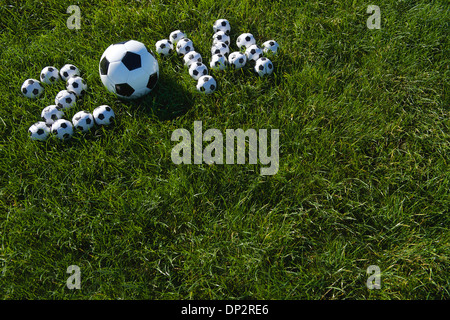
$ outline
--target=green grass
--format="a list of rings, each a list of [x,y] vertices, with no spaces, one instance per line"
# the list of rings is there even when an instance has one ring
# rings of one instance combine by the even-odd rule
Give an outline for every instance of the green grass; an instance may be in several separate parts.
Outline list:
[[[278,1],[139,1],[69,2],[64,1],[1,1],[0,6],[0,89],[0,298],[7,299],[450,299],[449,228],[450,187],[449,78],[450,47],[448,37],[450,14],[448,1]],[[158,86],[147,98],[132,102],[118,100],[104,89],[98,74],[98,60],[109,44],[133,38],[153,48],[155,42],[177,29],[185,31],[208,62],[214,20],[227,17],[232,26],[232,42],[242,32],[252,32],[259,43],[272,38],[281,43],[282,51],[273,58],[275,73],[267,78],[257,78],[249,68],[216,74],[220,89],[210,96],[199,93],[178,56],[159,60],[161,75]],[[116,110],[117,124],[75,136],[66,144],[52,139],[40,144],[28,139],[27,130],[64,85],[45,86],[43,97],[33,101],[21,96],[20,87],[25,78],[37,78],[41,69],[49,64],[59,67],[70,62],[79,67],[89,86],[88,94],[66,116],[69,120],[76,111],[108,103]],[[181,127],[193,132],[193,121],[203,121],[203,129],[280,129],[280,168],[275,176],[260,176],[260,165],[176,165],[171,162],[172,132]],[[381,9],[381,30],[369,30],[366,26],[368,4],[377,4]],[[77,3],[81,10],[81,30],[69,30],[66,25],[68,5]],[[81,270],[81,290],[69,290],[66,285],[68,265],[78,265]],[[366,268],[377,264],[381,271],[381,290],[368,290]]]

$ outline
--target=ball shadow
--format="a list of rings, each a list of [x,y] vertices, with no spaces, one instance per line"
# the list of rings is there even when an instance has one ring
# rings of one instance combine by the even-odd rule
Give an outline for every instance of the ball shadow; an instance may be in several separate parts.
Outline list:
[[[172,120],[181,116],[187,113],[194,103],[193,98],[191,93],[181,86],[175,77],[177,75],[164,74],[160,74],[158,82],[154,89],[150,93],[143,97],[135,100],[122,100],[122,103],[125,104],[139,112],[154,116],[156,120],[163,121]]]

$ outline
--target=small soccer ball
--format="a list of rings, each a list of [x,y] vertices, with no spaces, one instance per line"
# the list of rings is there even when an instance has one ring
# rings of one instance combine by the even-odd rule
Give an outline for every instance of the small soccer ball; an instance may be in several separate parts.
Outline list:
[[[143,43],[135,40],[130,40],[113,44],[105,50],[100,59],[99,66],[99,71],[101,80],[107,90],[124,99],[135,99],[143,97],[152,91],[157,84],[159,77],[159,68],[158,61],[151,50],[146,47]]]
[[[259,58],[263,56],[263,50],[260,48],[255,44],[250,46],[246,49],[245,54],[247,56],[247,60],[250,61],[255,61],[259,59]]]
[[[254,37],[251,33],[244,33],[237,37],[236,44],[240,49],[245,48],[245,49],[256,43],[256,41]]]
[[[80,72],[78,68],[72,64],[66,64],[60,69],[59,73],[61,78],[65,81],[67,81],[70,77],[78,75],[79,77],[80,73]]]
[[[93,113],[92,113],[96,124],[99,125],[108,125],[114,122],[115,118],[115,114],[111,107],[107,105],[102,105],[94,109]]]
[[[215,54],[211,57],[210,64],[210,68],[214,70],[222,70],[226,69],[227,65],[228,65],[228,61],[224,55],[220,54]]]
[[[58,109],[68,109],[73,107],[76,103],[76,97],[75,93],[67,90],[63,90],[59,92],[55,98],[55,105],[56,105]]]
[[[29,133],[30,139],[35,140],[41,141],[45,141],[48,138],[50,131],[49,127],[47,126],[45,122],[41,121],[37,122],[30,126],[28,131]]]
[[[47,67],[43,68],[40,74],[40,77],[41,81],[47,84],[53,84],[57,82],[60,78],[59,74],[59,70],[52,66],[45,66]]]
[[[94,119],[92,114],[88,112],[83,110],[78,112],[74,115],[72,119],[73,127],[83,132],[86,132],[90,130],[94,125]]]
[[[73,134],[73,126],[71,122],[65,119],[58,119],[52,124],[51,129],[52,134],[56,136],[58,139],[63,140],[67,140],[71,138]]]
[[[197,62],[202,62],[202,58],[201,54],[195,51],[190,51],[189,53],[184,56],[184,63],[188,68],[192,63]]]
[[[226,33],[227,34],[229,34],[231,29],[229,21],[225,19],[219,19],[214,22],[213,27],[214,32],[222,31]]]
[[[198,91],[209,94],[213,92],[217,89],[217,85],[216,81],[212,76],[206,75],[205,76],[201,76],[198,80],[196,87]]]
[[[270,75],[273,71],[273,64],[270,59],[266,58],[267,57],[263,57],[257,60],[254,68],[256,72],[257,72],[259,76]]]
[[[264,42],[262,46],[263,48],[264,53],[269,53],[276,54],[279,48],[279,44],[274,40],[269,40],[265,42]]]
[[[235,51],[229,55],[228,61],[230,65],[234,67],[235,69],[239,69],[245,66],[247,59],[246,55],[240,52]]]
[[[217,42],[223,42],[228,46],[229,46],[231,42],[229,35],[228,35],[223,31],[217,31],[213,36],[213,44],[215,44]]]
[[[192,40],[191,40],[187,38],[184,38],[177,42],[176,49],[177,53],[179,56],[183,56],[189,52],[192,51],[194,51],[194,46]]]
[[[55,105],[49,105],[43,109],[41,113],[41,117],[45,122],[46,124],[51,125],[57,120],[62,118],[64,116],[64,112],[63,111],[58,109],[59,108]]]
[[[212,55],[217,54],[227,55],[229,52],[229,48],[227,44],[223,42],[216,42],[211,48],[211,53]]]
[[[162,39],[162,40],[157,41],[155,45],[157,53],[163,56],[167,56],[171,54],[173,51],[173,44],[170,40],[166,39]]]
[[[21,85],[21,90],[24,96],[28,98],[33,98],[31,99],[37,98],[41,95],[44,90],[44,89],[39,81],[35,79],[28,79]]]
[[[193,79],[198,80],[201,76],[206,75],[208,74],[208,70],[205,64],[198,62],[194,62],[196,63],[192,63],[189,68],[189,73]]]
[[[87,89],[87,85],[86,81],[79,76],[73,76],[68,79],[66,85],[67,90],[73,92],[78,96],[76,97],[80,97],[85,94],[85,93]]]
[[[183,32],[179,30],[174,30],[176,31],[171,32],[169,36],[169,39],[172,43],[176,45],[180,39],[186,38],[186,34]]]

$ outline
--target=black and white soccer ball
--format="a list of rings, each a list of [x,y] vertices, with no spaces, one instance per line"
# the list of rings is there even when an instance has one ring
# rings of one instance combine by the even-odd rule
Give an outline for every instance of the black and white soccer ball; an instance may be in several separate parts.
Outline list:
[[[79,76],[72,76],[67,80],[66,85],[67,90],[75,93],[77,97],[80,97],[84,95],[87,89],[87,84],[85,80]]]
[[[227,34],[229,34],[231,29],[229,21],[225,19],[219,19],[215,21],[213,25],[213,29],[215,33],[219,31],[222,31],[226,33]]]
[[[33,98],[37,98],[43,93],[44,89],[39,81],[35,79],[29,79],[25,80],[21,87],[21,91],[25,97],[35,99]]]
[[[217,31],[213,36],[213,44],[217,43],[218,42],[223,42],[228,46],[230,46],[231,40],[229,35],[228,35],[223,31]]]
[[[219,54],[226,55],[230,53],[229,47],[226,43],[222,42],[217,42],[213,44],[211,48],[211,55]]]
[[[166,39],[164,39],[157,41],[155,44],[156,52],[162,56],[168,56],[173,52],[174,46],[173,48],[173,44],[170,40]]]
[[[65,64],[59,71],[60,76],[62,80],[67,81],[70,77],[78,75],[79,77],[80,73],[80,72],[78,68],[72,64]]]
[[[67,140],[71,138],[73,134],[73,126],[71,122],[65,119],[58,119],[52,124],[51,129],[51,133],[59,139],[62,140]]]
[[[37,122],[30,126],[28,131],[29,133],[30,139],[35,140],[41,141],[45,141],[48,137],[50,133],[50,129],[45,122],[41,121]]]
[[[192,63],[197,62],[202,62],[202,58],[201,54],[195,51],[192,51],[190,52],[184,56],[183,61],[184,59],[184,63],[188,68]]]
[[[236,41],[236,44],[239,49],[246,49],[252,45],[257,43],[254,37],[251,33],[244,33],[240,35],[239,35]]]
[[[41,70],[40,76],[40,80],[45,83],[48,84],[53,84],[57,82],[60,78],[58,69],[52,66],[47,66]]]
[[[188,53],[192,51],[194,51],[194,46],[192,40],[191,40],[187,38],[182,38],[184,39],[179,40],[176,46],[176,51],[179,56],[183,56]]]
[[[208,74],[208,70],[206,65],[200,62],[194,62],[196,63],[192,63],[189,68],[189,73],[193,79],[198,80],[200,77]]]
[[[113,110],[110,106],[106,105],[102,105],[96,108],[95,108],[92,114],[97,125],[108,125],[113,123],[115,119],[115,114]]]
[[[55,105],[56,105],[58,109],[69,109],[73,107],[76,103],[76,95],[74,92],[66,90],[62,90],[56,95],[55,100]]]
[[[196,87],[198,91],[209,94],[213,92],[217,89],[217,85],[216,81],[212,76],[208,75],[203,75],[205,76],[202,76],[198,79]]]
[[[264,53],[268,53],[275,54],[277,53],[279,48],[279,44],[274,40],[269,40],[265,42],[262,45]]]
[[[121,98],[130,99],[134,99],[139,98],[151,92],[155,87],[158,81],[159,75],[159,67],[158,62],[151,50],[147,49],[143,43],[135,40],[130,40],[124,42],[113,44],[108,47],[102,55],[99,64],[99,71],[102,82],[107,89]]]
[[[174,30],[176,31],[171,32],[169,36],[169,40],[174,44],[176,45],[180,39],[186,38],[186,34],[180,30]]]
[[[271,60],[266,57],[263,57],[257,60],[254,68],[258,75],[262,77],[262,76],[269,75],[272,73],[274,68],[272,63]]]
[[[210,68],[213,70],[222,70],[226,69],[227,65],[228,65],[228,61],[224,55],[220,54],[213,54],[210,61]]]
[[[263,56],[263,50],[255,44],[250,46],[246,49],[245,54],[247,57],[247,61],[252,61],[256,62],[259,58]]]
[[[230,66],[234,67],[234,69],[239,69],[245,66],[246,62],[247,62],[247,58],[245,54],[237,51],[233,52],[229,55],[228,60]]]
[[[92,114],[86,111],[82,110],[82,111],[77,112],[72,118],[73,127],[80,131],[85,132],[89,131],[94,125],[94,118]]]
[[[48,125],[52,125],[56,120],[60,119],[64,116],[64,112],[61,110],[55,105],[49,105],[43,109],[41,113],[41,117],[46,124]]]

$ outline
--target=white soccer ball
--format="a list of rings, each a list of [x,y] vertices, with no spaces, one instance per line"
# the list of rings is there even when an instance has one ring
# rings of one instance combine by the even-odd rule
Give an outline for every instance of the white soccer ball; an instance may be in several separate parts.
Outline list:
[[[60,119],[64,116],[64,112],[61,110],[55,105],[49,105],[43,109],[41,113],[41,117],[45,122],[48,125],[52,125],[56,120]]]
[[[73,76],[68,79],[66,85],[67,90],[73,92],[78,96],[76,97],[80,97],[85,94],[85,93],[87,89],[87,84],[85,80],[79,76]]]
[[[113,123],[115,119],[115,114],[113,110],[110,106],[106,105],[102,105],[94,109],[93,113],[92,113],[96,124],[99,125],[108,125]]]
[[[70,77],[78,75],[79,77],[80,73],[80,72],[78,68],[72,64],[65,64],[59,71],[60,77],[65,81],[67,81]]]
[[[194,51],[194,46],[192,40],[191,40],[187,38],[182,38],[184,39],[179,40],[176,46],[176,50],[178,55],[181,56],[183,56],[191,51]]]
[[[273,64],[270,59],[266,58],[267,57],[263,57],[257,60],[254,68],[256,72],[257,72],[259,76],[270,75],[273,71]]]
[[[49,127],[47,126],[45,122],[39,121],[41,122],[37,122],[30,126],[28,131],[30,136],[30,139],[35,140],[44,141],[48,138],[50,131]]]
[[[224,31],[217,31],[213,36],[213,44],[217,43],[218,42],[223,42],[228,46],[229,46],[231,42],[230,37],[231,36],[227,35]]]
[[[72,119],[73,127],[83,132],[86,132],[90,130],[94,125],[94,119],[92,114],[86,111],[83,110],[78,112],[74,115]]]
[[[156,85],[159,77],[159,65],[151,50],[147,49],[143,43],[133,40],[127,41],[110,45],[105,51],[101,57],[99,65],[99,71],[102,82],[107,89],[121,98],[130,99],[134,99],[142,97],[152,91]]]
[[[244,33],[237,37],[236,44],[240,49],[245,48],[245,49],[256,43],[256,41],[254,37],[251,33]]]
[[[40,77],[41,81],[47,84],[53,84],[57,82],[60,78],[58,69],[52,66],[45,66],[47,67],[43,68],[40,74]]]
[[[197,62],[202,62],[202,58],[201,54],[195,51],[190,51],[189,53],[184,56],[183,61],[184,59],[184,63],[188,68],[192,63]]]
[[[218,54],[226,55],[229,54],[229,48],[227,44],[223,42],[217,42],[211,46],[211,55]]]
[[[76,97],[75,93],[67,90],[62,90],[56,95],[55,100],[55,105],[56,105],[58,109],[69,109],[73,107],[76,103]]]
[[[214,22],[213,27],[214,32],[222,31],[226,33],[227,34],[229,34],[231,29],[229,21],[225,19],[219,19]]]
[[[189,73],[193,79],[198,80],[200,77],[208,74],[208,70],[205,64],[198,62],[194,62],[196,63],[192,63],[189,68]]]
[[[63,140],[67,140],[71,138],[73,134],[73,127],[71,122],[65,119],[58,119],[52,124],[51,129],[52,134],[56,136],[58,139]]]
[[[41,95],[44,90],[44,89],[39,81],[35,79],[29,79],[25,80],[21,87],[21,90],[24,96],[28,98],[33,98],[31,99],[37,98]]]
[[[259,58],[263,56],[263,50],[260,48],[255,44],[250,46],[246,49],[245,54],[247,57],[247,61],[255,61],[259,59]]]
[[[246,55],[240,52],[236,51],[229,55],[228,61],[230,66],[232,66],[236,69],[239,69],[245,66],[247,59]]]
[[[180,30],[174,30],[176,31],[171,32],[169,36],[169,40],[174,44],[176,45],[180,39],[186,38],[186,34]]]
[[[279,44],[274,40],[269,40],[265,42],[262,45],[264,53],[269,53],[276,54],[279,48]]]
[[[210,64],[210,68],[214,70],[222,70],[226,69],[227,65],[228,65],[228,61],[224,55],[220,54],[215,54],[211,57]]]
[[[170,40],[166,39],[162,39],[162,40],[157,41],[155,45],[156,51],[159,54],[163,56],[167,56],[171,54],[173,51],[173,44]]]
[[[197,90],[203,93],[207,93],[208,94],[213,92],[217,89],[217,85],[216,81],[213,77],[208,75],[204,75],[199,78],[196,86]]]

